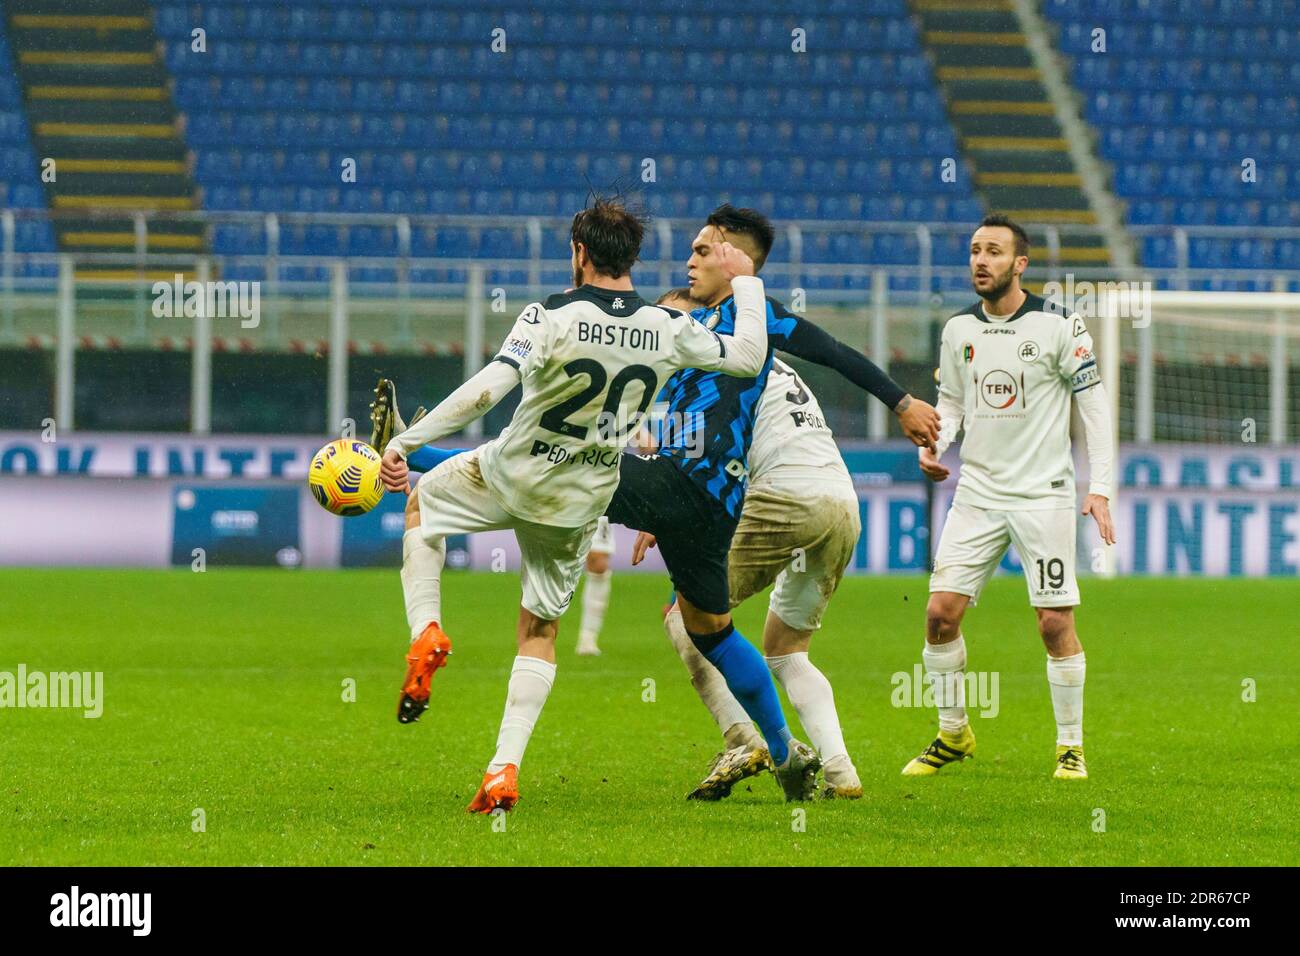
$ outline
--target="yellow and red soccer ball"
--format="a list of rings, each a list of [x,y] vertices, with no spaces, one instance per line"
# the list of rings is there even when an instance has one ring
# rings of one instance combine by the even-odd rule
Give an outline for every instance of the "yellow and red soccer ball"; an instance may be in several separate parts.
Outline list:
[[[340,439],[331,442],[319,450],[313,458],[309,468],[308,481],[311,492],[320,505],[331,513],[342,516],[354,516],[366,513],[378,504],[385,491],[380,479],[381,456],[365,442],[353,439]]]

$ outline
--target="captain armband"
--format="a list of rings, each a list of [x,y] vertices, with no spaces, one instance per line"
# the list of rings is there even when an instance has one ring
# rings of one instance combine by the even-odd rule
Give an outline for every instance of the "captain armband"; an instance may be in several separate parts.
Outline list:
[[[1076,393],[1100,384],[1101,380],[1099,370],[1095,361],[1089,361],[1075,372],[1070,380],[1071,390]]]

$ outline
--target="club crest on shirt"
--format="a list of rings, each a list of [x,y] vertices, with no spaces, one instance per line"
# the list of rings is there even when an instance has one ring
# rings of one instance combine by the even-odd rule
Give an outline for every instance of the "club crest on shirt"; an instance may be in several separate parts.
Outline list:
[[[965,363],[969,364],[973,361],[974,353],[974,349],[971,343],[968,342],[963,344],[962,349],[962,356]]]
[[[713,330],[719,323],[721,319],[721,314],[719,309],[714,309],[706,318],[704,323],[707,329]]]
[[[1040,354],[1039,346],[1034,341],[1025,341],[1018,347],[1018,354],[1021,360],[1028,363],[1036,361]]]

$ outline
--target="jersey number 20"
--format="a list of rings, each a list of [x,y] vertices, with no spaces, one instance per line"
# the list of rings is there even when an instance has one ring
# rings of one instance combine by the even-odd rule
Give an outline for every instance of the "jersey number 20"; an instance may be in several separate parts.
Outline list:
[[[634,380],[643,383],[643,395],[638,409],[624,431],[629,432],[640,420],[653,400],[658,382],[654,370],[643,365],[631,365],[623,367],[610,382],[606,369],[594,359],[583,358],[571,361],[562,368],[572,378],[582,375],[589,376],[589,385],[576,394],[549,408],[540,417],[540,425],[550,431],[581,441],[587,438],[588,430],[587,426],[567,421],[569,416],[587,405],[610,385],[599,419],[600,439],[607,440],[621,437],[615,424],[618,420],[618,411],[625,388]]]

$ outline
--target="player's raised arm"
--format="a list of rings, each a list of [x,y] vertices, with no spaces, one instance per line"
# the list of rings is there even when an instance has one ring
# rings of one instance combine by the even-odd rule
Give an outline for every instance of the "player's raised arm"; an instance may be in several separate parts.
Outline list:
[[[713,247],[718,267],[730,283],[735,302],[735,330],[731,335],[717,333],[692,320],[681,328],[676,337],[679,367],[695,367],[719,371],[736,377],[753,377],[760,374],[766,362],[768,351],[765,292],[762,280],[755,275],[753,261],[748,254],[727,242],[722,242]]]
[[[757,376],[762,370],[767,358],[768,348],[765,295],[763,281],[755,275],[754,263],[747,253],[728,242],[722,242],[716,247],[717,267],[729,279],[736,306],[734,334],[717,334],[724,350],[716,369],[730,375],[745,377]]]
[[[939,435],[939,416],[933,406],[910,395],[885,372],[859,351],[841,342],[811,322],[788,313],[783,318],[788,329],[779,340],[773,340],[774,347],[811,362],[834,370],[887,405],[897,415],[902,432],[916,445],[932,448]]]

